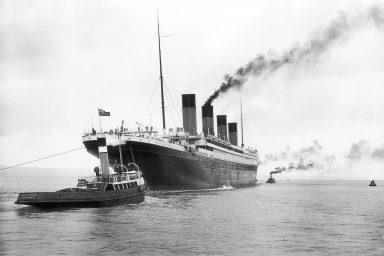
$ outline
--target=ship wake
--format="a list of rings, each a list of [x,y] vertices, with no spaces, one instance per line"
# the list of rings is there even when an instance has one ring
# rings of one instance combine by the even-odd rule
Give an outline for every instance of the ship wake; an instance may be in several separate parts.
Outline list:
[[[160,194],[169,194],[188,193],[192,193],[209,192],[225,190],[234,190],[235,188],[230,185],[227,185],[225,184],[220,187],[214,188],[204,189],[200,189],[182,190],[173,190],[155,191],[151,191],[151,193]]]

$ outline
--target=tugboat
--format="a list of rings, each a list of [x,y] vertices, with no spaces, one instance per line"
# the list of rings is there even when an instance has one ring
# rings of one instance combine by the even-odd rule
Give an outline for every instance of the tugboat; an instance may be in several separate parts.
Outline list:
[[[265,182],[267,183],[276,183],[275,179],[272,177],[272,172],[270,174],[270,178]]]
[[[369,185],[370,186],[376,186],[376,184],[374,180],[372,180]]]
[[[108,154],[106,144],[106,138],[102,136],[98,138],[98,147],[101,166],[101,174],[99,166],[94,168],[95,176],[79,178],[78,183],[76,188],[67,188],[54,192],[42,192],[20,193],[15,204],[19,204],[30,205],[40,207],[66,207],[70,206],[83,207],[91,207],[106,206],[121,203],[140,203],[144,201],[146,193],[149,189],[143,178],[139,167],[134,163],[130,163],[126,166],[119,164],[113,165],[114,172],[110,170],[108,159]]]

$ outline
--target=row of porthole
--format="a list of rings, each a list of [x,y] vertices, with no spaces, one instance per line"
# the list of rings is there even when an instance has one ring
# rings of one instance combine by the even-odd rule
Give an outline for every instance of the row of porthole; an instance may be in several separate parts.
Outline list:
[[[201,162],[203,167],[216,168],[222,169],[220,168],[229,169],[236,169],[238,164],[229,164],[214,162],[202,160],[199,162]],[[252,167],[248,167],[247,164],[241,164],[243,169],[246,170],[251,170]]]

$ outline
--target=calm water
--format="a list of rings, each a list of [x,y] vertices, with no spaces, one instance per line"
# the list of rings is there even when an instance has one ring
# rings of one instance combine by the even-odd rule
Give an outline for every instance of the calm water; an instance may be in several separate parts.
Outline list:
[[[192,192],[175,192],[151,193],[141,205],[123,205],[106,208],[97,208],[58,210],[40,210],[33,207],[13,205],[18,192],[38,190],[53,190],[65,187],[76,182],[73,177],[55,176],[43,177],[16,177],[9,172],[3,172],[0,176],[0,255],[124,255],[128,254],[143,255],[336,255],[384,255],[384,181],[378,181],[378,187],[368,187],[369,181],[279,181],[275,184],[261,183],[255,187],[239,189]]]

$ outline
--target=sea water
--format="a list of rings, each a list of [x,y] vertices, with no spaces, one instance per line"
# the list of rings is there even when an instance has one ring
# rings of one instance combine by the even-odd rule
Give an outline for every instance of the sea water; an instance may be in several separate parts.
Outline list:
[[[126,204],[112,207],[94,208],[80,208],[43,210],[28,206],[21,206],[13,204],[19,192],[52,191],[63,188],[68,184],[75,184],[77,179],[67,176],[27,175],[17,176],[17,172],[3,171],[0,175],[0,255],[180,255],[384,255],[384,181],[376,181],[378,187],[369,187],[369,181],[315,181],[289,181],[277,180],[277,184],[266,184],[262,180],[254,187],[235,189],[229,187],[200,191],[168,191],[158,192],[152,191],[148,194],[144,203],[133,205]]]

